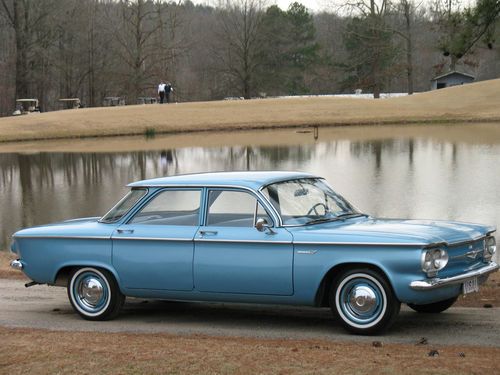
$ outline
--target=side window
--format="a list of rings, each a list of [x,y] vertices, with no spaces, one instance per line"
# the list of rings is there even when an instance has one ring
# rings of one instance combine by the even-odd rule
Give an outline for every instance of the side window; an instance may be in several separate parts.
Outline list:
[[[253,227],[257,218],[263,217],[270,223],[272,222],[266,212],[254,196],[248,193],[239,191],[229,191],[211,190],[209,193],[208,203],[207,226],[214,226],[243,227]]]
[[[199,213],[201,190],[166,190],[156,195],[140,212],[139,211],[129,223],[137,224],[160,225],[173,225],[196,226],[199,224]]]

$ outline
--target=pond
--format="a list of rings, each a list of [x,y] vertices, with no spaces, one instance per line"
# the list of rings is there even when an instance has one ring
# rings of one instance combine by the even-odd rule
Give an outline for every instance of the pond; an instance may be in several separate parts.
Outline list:
[[[135,138],[116,138],[0,145],[0,249],[7,250],[11,234],[19,228],[72,218],[103,215],[127,190],[126,184],[136,180],[175,174],[206,171],[250,170],[292,170],[305,171],[325,177],[332,186],[359,209],[374,216],[401,218],[426,218],[485,223],[500,227],[500,124],[467,124],[459,125],[382,126],[292,129],[272,131],[216,133],[204,133],[158,137],[153,139]]]

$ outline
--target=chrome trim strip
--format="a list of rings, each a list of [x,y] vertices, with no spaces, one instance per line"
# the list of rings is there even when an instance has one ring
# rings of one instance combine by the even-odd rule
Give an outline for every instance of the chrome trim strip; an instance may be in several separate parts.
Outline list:
[[[10,263],[10,267],[17,270],[22,270],[24,266],[22,262],[18,259],[19,260],[12,260]]]
[[[262,191],[270,185],[265,185],[261,187],[258,190],[259,195],[261,196],[265,203],[267,205],[272,208],[272,212],[275,214],[278,219],[278,225],[276,226],[283,227],[284,227],[281,215],[278,212],[274,206]]]
[[[220,190],[229,189],[241,189],[250,192],[264,207],[267,211],[271,213],[271,217],[273,221],[275,227],[281,227],[281,217],[277,213],[272,205],[268,201],[264,195],[259,190],[255,190],[251,188],[243,186],[233,185],[221,185],[223,186],[215,185],[203,185],[206,189],[206,198],[208,198],[209,193],[210,189],[222,189]],[[202,226],[206,226],[206,218],[208,213],[208,209],[204,214],[205,216],[202,221]],[[207,209],[207,199],[205,199],[205,203],[204,205]],[[277,222],[280,225],[276,225]]]
[[[194,239],[192,238],[178,238],[158,237],[123,237],[113,236],[112,239],[115,240],[134,240],[155,241],[179,241],[186,242],[191,241]]]
[[[15,238],[18,239],[18,238],[23,239],[29,238],[30,239],[42,239],[46,238],[55,239],[111,239],[111,236],[71,236],[49,235],[16,235]]]
[[[473,243],[480,240],[485,238],[487,236],[485,235],[480,235],[478,236],[467,240],[463,240],[455,242],[446,242],[446,245],[449,246],[457,246],[464,245],[468,244]]]
[[[296,245],[343,245],[366,246],[424,246],[429,245],[426,243],[384,243],[362,242],[316,242],[298,241],[294,241],[295,246]]]
[[[409,285],[412,289],[417,290],[428,290],[435,289],[440,287],[452,285],[459,284],[471,278],[483,276],[487,275],[490,273],[497,271],[500,267],[497,263],[492,262],[487,265],[479,269],[475,270],[459,275],[451,277],[440,279],[442,278],[435,278],[427,280],[420,280],[412,281]]]
[[[268,240],[270,241],[262,240],[241,240],[219,239],[215,239],[199,238],[195,238],[194,242],[213,242],[234,243],[256,243],[277,244],[292,244],[292,241],[276,241]]]

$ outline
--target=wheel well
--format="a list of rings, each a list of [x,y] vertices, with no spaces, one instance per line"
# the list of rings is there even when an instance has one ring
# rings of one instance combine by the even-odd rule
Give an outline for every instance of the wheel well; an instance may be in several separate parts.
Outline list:
[[[58,272],[56,276],[54,285],[59,286],[66,286],[72,271],[79,267],[76,266],[68,266],[61,268]]]
[[[362,263],[343,263],[345,264],[340,264],[333,267],[326,273],[321,282],[316,295],[316,306],[323,307],[329,307],[329,292],[332,284],[336,276],[341,273],[345,271],[350,269],[361,268],[367,268],[377,272],[381,275],[392,288],[392,285],[384,271],[379,267],[372,264]]]
[[[77,269],[84,267],[90,267],[95,268],[109,272],[112,277],[117,281],[117,277],[115,273],[114,273],[109,269],[100,265],[91,265],[81,264],[79,265],[74,265],[62,267],[57,273],[54,284],[53,285],[66,287],[71,273]]]

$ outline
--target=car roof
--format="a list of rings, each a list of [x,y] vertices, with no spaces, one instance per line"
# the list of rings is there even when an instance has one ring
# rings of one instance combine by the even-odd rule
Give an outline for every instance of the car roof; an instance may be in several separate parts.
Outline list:
[[[317,178],[317,176],[301,172],[267,171],[239,171],[237,172],[216,172],[189,174],[179,175],[138,181],[127,185],[130,187],[151,187],[174,186],[223,186],[244,187],[256,190],[263,186],[277,182],[301,178]]]

